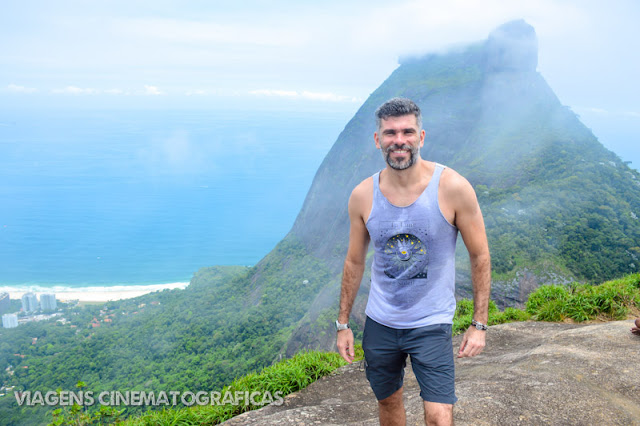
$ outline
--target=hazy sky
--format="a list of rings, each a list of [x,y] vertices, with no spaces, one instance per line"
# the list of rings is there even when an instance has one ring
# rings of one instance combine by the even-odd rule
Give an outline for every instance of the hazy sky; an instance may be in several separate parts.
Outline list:
[[[197,105],[210,107],[227,104],[286,105],[309,109],[328,108],[354,113],[367,96],[397,67],[399,56],[442,50],[461,43],[483,40],[493,28],[509,20],[522,18],[535,27],[539,40],[539,70],[565,105],[571,106],[606,144],[605,139],[628,140],[624,146],[639,145],[640,125],[640,29],[640,0],[544,0],[530,1],[508,0],[395,1],[357,0],[327,0],[320,2],[280,1],[220,1],[26,0],[3,2],[0,20],[0,106],[72,105],[139,106]],[[640,166],[640,151],[636,151],[634,164]]]

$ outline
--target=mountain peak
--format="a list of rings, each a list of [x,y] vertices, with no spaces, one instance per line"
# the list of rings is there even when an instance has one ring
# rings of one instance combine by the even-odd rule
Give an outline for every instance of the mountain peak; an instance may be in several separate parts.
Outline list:
[[[500,26],[491,32],[486,43],[486,65],[487,71],[535,71],[537,67],[538,55],[538,43],[536,33],[534,28],[521,19],[508,22]]]
[[[349,230],[348,199],[354,187],[386,166],[372,139],[375,128],[374,111],[384,101],[397,96],[410,98],[420,106],[427,137],[421,152],[422,158],[444,164],[462,174],[475,188],[485,221],[492,259],[492,298],[500,306],[520,306],[539,284],[561,284],[578,281],[595,283],[640,271],[640,239],[640,174],[630,169],[613,153],[607,150],[570,109],[563,105],[537,70],[537,37],[534,28],[521,19],[500,25],[483,41],[441,53],[406,59],[370,96],[345,127],[318,170],[302,208],[287,239],[296,243],[297,250],[317,260],[332,278],[319,292],[287,344],[286,354],[292,354],[301,348],[330,348],[336,336],[327,328],[337,313],[342,267],[347,250]],[[456,296],[472,297],[468,258],[462,246],[457,255]],[[362,327],[370,279],[368,262],[352,315],[353,323]],[[290,269],[300,268],[290,261]],[[258,265],[266,269],[267,260]]]

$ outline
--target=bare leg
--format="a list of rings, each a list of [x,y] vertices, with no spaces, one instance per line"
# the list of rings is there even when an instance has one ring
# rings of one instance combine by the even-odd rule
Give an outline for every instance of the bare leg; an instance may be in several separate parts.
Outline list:
[[[429,426],[433,425],[442,426],[453,426],[453,405],[449,404],[439,403],[424,401],[425,419],[425,424]]]
[[[406,415],[403,402],[403,389],[402,387],[390,396],[382,400],[378,401],[380,425],[383,426],[397,426],[395,425],[404,426],[406,423]]]

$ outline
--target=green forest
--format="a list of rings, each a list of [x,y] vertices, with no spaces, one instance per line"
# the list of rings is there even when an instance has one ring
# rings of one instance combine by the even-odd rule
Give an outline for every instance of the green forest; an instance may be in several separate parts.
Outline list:
[[[87,383],[86,390],[98,393],[105,390],[204,390],[220,388],[238,376],[268,366],[277,358],[297,321],[307,311],[311,295],[328,280],[327,272],[309,257],[299,245],[283,242],[276,248],[270,261],[259,264],[264,286],[246,286],[246,277],[254,268],[238,267],[212,267],[199,270],[185,290],[167,290],[127,300],[70,308],[63,314],[68,323],[54,321],[32,322],[13,329],[2,329],[0,344],[0,382],[9,386],[16,385],[14,390],[47,391],[59,389],[74,390],[78,380]],[[45,421],[50,410],[26,407],[18,409],[14,397],[0,397],[0,409],[3,419]],[[281,277],[280,273],[287,262],[295,262],[297,273]],[[140,411],[141,407],[129,407],[128,411]]]
[[[78,382],[94,394],[105,390],[192,391],[219,389],[248,372],[258,371],[307,348],[329,349],[335,343],[332,324],[336,317],[342,268],[350,231],[346,204],[353,187],[385,166],[371,139],[375,130],[374,111],[383,101],[394,96],[409,96],[422,108],[427,136],[421,157],[450,166],[468,179],[475,189],[484,215],[492,258],[494,310],[507,307],[494,321],[520,320],[532,317],[557,320],[591,318],[595,312],[604,312],[609,319],[619,318],[631,306],[638,306],[637,275],[629,275],[623,299],[616,297],[617,287],[600,295],[590,285],[640,272],[640,174],[606,149],[570,108],[563,106],[529,59],[521,63],[506,54],[514,47],[506,41],[504,47],[479,43],[447,53],[401,60],[400,66],[371,95],[345,127],[321,165],[290,233],[254,267],[205,267],[196,272],[186,290],[167,290],[132,299],[98,305],[64,307],[63,321],[35,322],[0,331],[0,383],[17,391],[75,390]],[[7,424],[38,424],[52,420],[47,407],[18,407],[11,393],[0,398],[1,420]],[[357,338],[361,332],[369,284],[366,270],[351,320]],[[464,298],[471,294],[467,259],[460,250],[456,274],[457,297]],[[543,296],[534,298],[537,307],[521,311],[529,294],[542,284],[550,284]],[[461,303],[457,322],[462,328],[469,315],[468,304]],[[518,40],[536,33],[524,23],[513,36]],[[145,407],[127,407],[123,415],[141,414]],[[531,51],[526,58],[537,57],[537,51]]]
[[[177,350],[185,361],[180,366],[184,371],[180,375],[172,365],[176,358],[155,359],[152,366],[165,376],[156,381],[146,378],[150,370],[147,366],[150,362],[145,355],[127,361],[119,360],[120,364],[130,364],[127,368],[110,372],[109,380],[99,367],[97,373],[79,372],[80,376],[105,381],[98,385],[83,381],[58,388],[65,390],[93,390],[95,395],[100,390],[117,390],[124,393],[128,390],[161,391],[204,391],[235,392],[268,391],[272,394],[286,395],[296,391],[345,364],[337,353],[310,352],[302,351],[292,358],[279,362],[269,361],[262,367],[252,368],[236,375],[220,384],[210,376],[210,372],[201,368],[197,361],[203,358],[191,347]],[[560,321],[615,320],[626,319],[630,313],[640,311],[640,274],[635,274],[596,285],[574,283],[569,286],[543,286],[530,295],[523,309],[507,308],[502,312],[491,301],[489,312],[489,325],[518,321]],[[103,424],[111,419],[128,420],[125,424],[174,424],[178,422],[216,424],[244,411],[257,408],[262,405],[233,404],[157,407],[151,410],[140,407],[94,406],[83,409],[79,407],[45,408],[23,407],[20,413],[16,410],[4,411],[16,406],[15,397],[9,395],[1,399],[4,424],[31,424],[58,421],[62,424]],[[203,297],[215,287],[201,289],[188,296],[189,290],[167,290],[125,302],[109,304],[127,315],[143,315],[147,322],[152,322],[151,317],[160,316],[162,311],[148,310],[145,315],[146,301],[156,302],[164,298],[169,305],[173,305],[172,301],[184,301],[194,296]],[[52,376],[50,380],[41,384],[34,379],[26,389],[45,389],[62,380],[54,375],[62,369],[78,369],[77,362],[70,357],[55,368],[48,368],[37,361],[47,355],[39,356],[37,349],[32,351],[23,359],[31,365],[38,365],[40,370]],[[459,301],[454,319],[454,334],[462,333],[469,327],[473,313],[473,301],[464,299]],[[103,318],[115,318],[105,306],[72,308],[77,320],[94,322],[92,315],[96,314]],[[207,271],[210,279],[233,279],[234,273],[242,273],[242,267],[225,271],[220,269]],[[63,336],[56,323],[41,323],[41,331],[48,331],[42,338],[48,340]],[[118,336],[122,323],[115,322],[101,334],[77,333],[84,339],[110,335]],[[216,353],[217,343],[203,336],[199,339],[200,348]],[[113,341],[105,339],[103,344],[95,343],[92,350],[112,351]],[[148,344],[148,335],[136,335],[128,337],[136,341],[138,346]],[[15,333],[14,339],[31,339],[31,334]],[[56,343],[47,343],[49,349],[56,348]],[[133,370],[141,370],[140,374],[134,376]],[[358,348],[357,360],[363,353]],[[196,376],[205,376],[203,381]]]

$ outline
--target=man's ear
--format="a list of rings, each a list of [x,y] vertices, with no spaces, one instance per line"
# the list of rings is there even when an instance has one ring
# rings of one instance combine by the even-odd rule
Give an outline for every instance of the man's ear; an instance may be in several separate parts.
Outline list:
[[[374,137],[375,145],[377,149],[381,149],[381,148],[378,137],[378,133],[376,132],[374,132]]]

